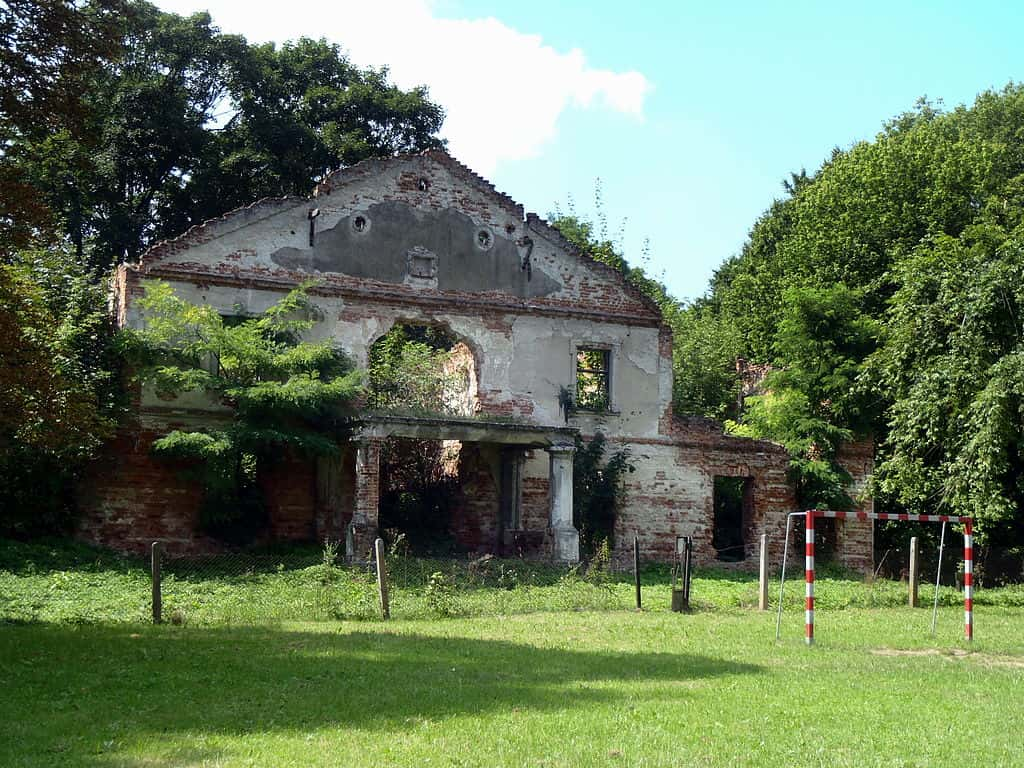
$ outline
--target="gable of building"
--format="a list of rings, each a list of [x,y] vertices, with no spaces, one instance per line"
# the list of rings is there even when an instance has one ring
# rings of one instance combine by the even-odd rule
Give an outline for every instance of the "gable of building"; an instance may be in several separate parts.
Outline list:
[[[622,273],[581,253],[537,215],[524,213],[523,207],[443,152],[432,151],[419,155],[367,161],[326,176],[309,199],[292,197],[265,200],[193,228],[176,239],[158,244],[143,255],[138,269],[144,276],[201,279],[207,282],[243,279],[255,285],[290,284],[316,279],[318,292],[370,291],[377,294],[418,295],[440,301],[471,298],[512,307],[568,310],[647,324],[660,323],[659,308],[627,282]]]

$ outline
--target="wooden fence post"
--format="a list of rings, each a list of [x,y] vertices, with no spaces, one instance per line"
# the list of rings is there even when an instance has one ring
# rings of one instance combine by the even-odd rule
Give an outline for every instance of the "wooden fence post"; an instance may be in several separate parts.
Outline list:
[[[918,607],[919,563],[918,537],[912,537],[910,544],[909,590],[909,603],[910,607]]]
[[[759,610],[764,611],[769,610],[768,585],[769,577],[767,535],[762,533],[760,543],[759,587],[759,599],[758,604]]]
[[[390,618],[390,611],[387,578],[384,549],[384,542],[382,538],[375,539],[375,555],[378,587],[382,617],[385,621]]]
[[[154,625],[162,623],[162,587],[161,564],[161,545],[159,541],[152,542],[151,551],[152,606],[152,617]]]
[[[639,567],[639,541],[638,536],[634,536],[633,549],[634,570],[635,588],[635,594],[636,610],[642,609],[641,585]]]

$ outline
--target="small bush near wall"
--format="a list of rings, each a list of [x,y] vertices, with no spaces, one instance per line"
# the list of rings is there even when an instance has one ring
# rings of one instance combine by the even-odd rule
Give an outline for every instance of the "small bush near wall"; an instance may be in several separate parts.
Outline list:
[[[604,543],[612,544],[616,512],[621,502],[623,481],[626,474],[636,471],[630,460],[628,449],[621,449],[608,455],[608,445],[604,434],[598,431],[589,442],[585,442],[577,435],[574,459],[573,492],[573,509],[574,524],[580,532],[581,548],[586,553],[596,553]]]

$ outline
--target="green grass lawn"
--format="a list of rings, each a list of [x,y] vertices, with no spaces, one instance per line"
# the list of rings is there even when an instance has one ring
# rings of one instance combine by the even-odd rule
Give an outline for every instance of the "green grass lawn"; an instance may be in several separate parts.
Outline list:
[[[817,647],[803,646],[802,583],[797,575],[787,591],[781,643],[774,640],[775,614],[756,612],[756,580],[751,574],[700,571],[693,584],[694,614],[670,614],[668,572],[653,568],[643,575],[644,612],[631,611],[634,590],[628,575],[567,573],[531,563],[489,563],[487,573],[449,562],[394,561],[393,622],[379,622],[372,580],[359,570],[316,566],[317,552],[201,568],[171,568],[165,586],[166,610],[182,623],[155,627],[148,623],[150,583],[142,563],[66,542],[26,544],[0,543],[0,766],[861,766],[1024,765],[1024,586],[977,591],[976,643],[964,645],[959,592],[942,588],[937,636],[929,635],[931,610],[905,608],[906,586],[891,582],[867,583],[824,570],[818,584]],[[449,590],[430,596],[427,575],[445,571]],[[930,606],[932,591],[922,587],[922,603]]]
[[[992,607],[978,612],[976,641],[969,651],[960,640],[960,610],[941,609],[937,638],[928,636],[929,611],[905,609],[820,611],[817,647],[803,646],[799,613],[786,614],[783,642],[774,643],[774,615],[731,608],[681,615],[660,611],[559,612],[460,619],[288,624],[266,627],[29,624],[0,626],[0,765],[7,766],[703,766],[852,766],[1023,765],[1024,759],[1024,616],[1018,608]]]

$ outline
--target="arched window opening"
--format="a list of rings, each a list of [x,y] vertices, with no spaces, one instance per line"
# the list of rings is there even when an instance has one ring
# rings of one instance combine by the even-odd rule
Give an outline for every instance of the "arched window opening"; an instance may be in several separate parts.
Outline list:
[[[469,416],[473,414],[476,397],[476,369],[474,356],[469,346],[444,327],[433,325],[399,323],[373,344],[369,352],[369,407],[374,410],[423,415]]]

